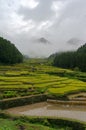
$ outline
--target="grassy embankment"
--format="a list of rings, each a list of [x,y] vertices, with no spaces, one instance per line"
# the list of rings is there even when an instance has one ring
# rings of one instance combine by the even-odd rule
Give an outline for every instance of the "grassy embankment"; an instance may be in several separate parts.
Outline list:
[[[56,129],[48,127],[49,126],[44,126],[40,124],[33,124],[19,121],[14,121],[7,119],[2,119],[1,117],[0,122],[0,129],[3,130],[35,130],[33,129],[38,130],[56,130]],[[63,130],[65,129],[61,129],[59,130]]]
[[[85,124],[71,120],[61,119],[57,119],[45,118],[27,117],[23,116],[19,117],[15,116],[11,116],[1,112],[0,115],[0,130],[35,130],[33,129],[38,130],[85,130],[86,128],[86,124]]]

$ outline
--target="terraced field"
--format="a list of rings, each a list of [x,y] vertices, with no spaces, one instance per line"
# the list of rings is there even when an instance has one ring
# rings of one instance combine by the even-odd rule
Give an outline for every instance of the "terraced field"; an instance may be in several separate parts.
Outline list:
[[[82,91],[86,91],[86,73],[84,73],[76,71],[68,70],[66,69],[56,68],[47,64],[48,63],[44,60],[36,59],[37,60],[32,59],[27,62],[25,62],[22,64],[20,64],[12,66],[0,66],[0,99],[6,98],[17,97],[32,95],[36,94],[45,93],[51,95],[59,96],[63,96],[74,92],[74,93]]]
[[[10,106],[24,105],[25,104],[23,104],[26,99],[27,103],[29,102],[33,103],[33,100],[31,101],[31,98],[32,100],[34,96],[32,95],[36,95],[41,99],[38,95],[43,94],[44,96],[48,94],[49,98],[54,98],[65,99],[77,98],[78,96],[76,95],[80,94],[79,96],[80,98],[81,94],[79,93],[83,92],[82,94],[82,99],[84,94],[86,94],[86,73],[84,73],[77,71],[70,70],[59,68],[53,67],[52,65],[48,64],[48,61],[46,60],[35,59],[31,59],[21,64],[17,64],[12,66],[1,66],[0,64],[0,106],[2,110],[8,108],[10,108]],[[79,124],[75,123],[74,128],[71,127],[74,125],[65,125],[64,121],[60,121],[62,125],[57,125],[59,122],[59,120],[57,124],[55,120],[55,125],[54,127],[54,122],[52,122],[52,125],[44,119],[44,122],[42,123],[36,122],[30,122],[24,121],[23,116],[22,118],[18,120],[14,120],[9,118],[7,119],[0,117],[0,130],[34,130],[32,129],[39,130],[75,130],[78,126]],[[81,128],[81,125],[80,125],[79,130],[85,129],[85,127],[83,124]],[[38,115],[39,117],[39,112],[43,113],[38,109]],[[59,110],[56,110],[57,116],[59,117],[57,111]],[[31,97],[33,97],[28,99],[29,95]],[[82,116],[84,115],[85,116],[84,112],[81,113],[83,113]],[[49,114],[51,113],[53,114],[50,110]],[[75,116],[74,112],[73,110],[73,115]],[[45,106],[44,108],[44,113],[45,111]],[[72,94],[75,94],[73,97]],[[18,97],[19,98],[14,98],[14,97]],[[67,115],[67,110],[66,113],[65,115]],[[80,115],[81,111],[80,113],[77,115]],[[61,116],[61,114],[60,113],[60,118]],[[83,120],[78,119],[81,121]],[[86,97],[84,96],[85,98],[86,100]],[[62,116],[62,117],[66,117],[64,116]],[[36,121],[38,119],[37,117]],[[84,120],[86,118],[82,119]],[[47,125],[45,124],[48,123]],[[72,123],[67,123],[70,124]],[[5,104],[4,102],[5,100]]]

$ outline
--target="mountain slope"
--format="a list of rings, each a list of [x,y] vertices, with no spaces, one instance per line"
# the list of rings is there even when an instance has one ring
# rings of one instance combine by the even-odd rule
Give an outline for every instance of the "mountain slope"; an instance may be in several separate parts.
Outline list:
[[[13,44],[9,41],[1,37],[0,38],[0,63],[9,64],[19,63],[23,61],[23,57],[20,51],[16,48],[14,44]]]

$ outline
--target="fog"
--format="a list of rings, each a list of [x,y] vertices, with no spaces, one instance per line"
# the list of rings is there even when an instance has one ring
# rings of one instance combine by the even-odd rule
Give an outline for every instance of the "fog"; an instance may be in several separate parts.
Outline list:
[[[0,36],[1,36],[9,40],[17,46],[18,48],[22,53],[32,57],[45,57],[50,55],[51,54],[59,51],[74,50],[86,42],[86,28],[85,30],[86,24],[86,1],[84,0],[18,0],[0,0]],[[37,39],[40,39],[42,37],[46,40],[48,40],[50,44],[46,44],[42,42],[41,42]]]

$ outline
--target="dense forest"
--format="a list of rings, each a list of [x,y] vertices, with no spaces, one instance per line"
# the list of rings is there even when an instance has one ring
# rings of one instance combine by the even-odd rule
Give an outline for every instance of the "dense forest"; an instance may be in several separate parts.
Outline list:
[[[9,41],[1,37],[0,38],[0,63],[8,64],[12,64],[19,63],[23,61],[23,56],[20,52],[15,46],[14,44],[13,44]]]
[[[74,51],[68,52],[57,53],[51,56],[51,58],[54,57],[53,65],[58,67],[67,68],[73,68],[71,69],[77,68],[82,71],[85,71],[86,73],[86,42],[84,45],[79,48],[75,51],[73,52]]]

